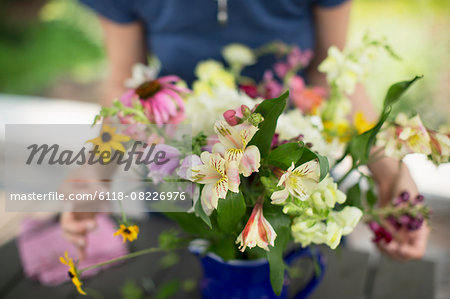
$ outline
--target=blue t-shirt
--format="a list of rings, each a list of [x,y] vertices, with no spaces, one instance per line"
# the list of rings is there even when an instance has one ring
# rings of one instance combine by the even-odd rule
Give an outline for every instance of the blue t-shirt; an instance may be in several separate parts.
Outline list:
[[[176,74],[191,83],[194,79],[194,68],[198,62],[209,58],[221,60],[221,49],[226,45],[233,42],[242,43],[254,48],[275,40],[280,40],[291,45],[297,45],[302,49],[313,49],[314,39],[314,31],[312,13],[313,6],[331,7],[339,4],[347,0],[228,0],[228,21],[226,25],[219,24],[217,20],[218,5],[217,0],[80,0],[99,14],[118,23],[128,23],[141,20],[145,26],[146,34],[146,40],[149,50],[160,59],[162,66],[161,75]],[[270,68],[273,61],[269,56],[259,60],[257,65],[248,68],[246,74],[258,80],[262,77],[264,70]]]

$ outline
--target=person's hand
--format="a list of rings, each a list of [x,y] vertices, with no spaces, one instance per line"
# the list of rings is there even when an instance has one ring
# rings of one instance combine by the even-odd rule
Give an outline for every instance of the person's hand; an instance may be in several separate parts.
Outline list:
[[[430,230],[426,220],[419,229],[412,231],[405,228],[397,230],[387,221],[383,224],[393,236],[392,242],[387,243],[383,241],[376,243],[381,252],[395,259],[403,261],[422,258],[425,253]],[[377,180],[380,196],[380,202],[381,206],[385,205],[390,202],[400,194],[405,191],[409,193],[411,199],[415,198],[419,193],[417,187],[406,166],[395,161],[397,167],[385,167],[384,177],[382,176]]]
[[[81,260],[85,258],[85,248],[87,244],[87,234],[95,229],[97,225],[95,219],[96,213],[88,212],[63,212],[60,219],[60,224],[63,231],[63,236],[70,242],[76,246],[78,253],[78,258]]]
[[[78,258],[81,260],[85,258],[85,250],[87,243],[87,235],[97,227],[96,220],[96,211],[100,211],[105,208],[105,202],[97,200],[99,198],[93,198],[93,200],[81,201],[72,201],[67,203],[71,205],[69,209],[72,212],[65,212],[61,214],[60,223],[63,235],[68,241],[75,245],[78,251]],[[70,194],[77,194],[85,196],[90,196],[94,197],[95,194],[99,194],[108,190],[108,186],[103,182],[102,177],[95,168],[86,166],[78,169],[72,173],[69,177],[60,187],[59,192],[64,193],[66,197]]]

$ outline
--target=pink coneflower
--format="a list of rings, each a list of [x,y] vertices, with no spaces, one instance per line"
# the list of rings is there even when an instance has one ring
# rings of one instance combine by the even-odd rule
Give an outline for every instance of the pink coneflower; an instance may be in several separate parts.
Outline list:
[[[181,122],[184,118],[184,103],[181,96],[185,93],[191,92],[190,90],[176,85],[180,78],[172,75],[173,76],[167,76],[143,83],[135,89],[124,94],[120,100],[125,106],[132,106],[133,99],[138,98],[144,108],[146,114],[151,123],[162,124],[175,124]]]

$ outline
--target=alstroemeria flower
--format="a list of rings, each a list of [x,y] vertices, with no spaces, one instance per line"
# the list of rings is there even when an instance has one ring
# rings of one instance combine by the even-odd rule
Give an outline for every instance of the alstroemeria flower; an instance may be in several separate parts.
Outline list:
[[[439,133],[434,131],[428,130],[429,135],[430,137],[432,154],[431,152],[431,158],[433,162],[437,165],[441,163],[445,163],[449,162],[450,152],[450,136]]]
[[[246,177],[250,176],[252,172],[257,172],[260,166],[260,154],[259,149],[255,146],[246,146],[250,141],[258,130],[258,128],[246,122],[235,126],[231,126],[224,121],[217,121],[214,128],[220,142],[214,145],[212,152],[219,153],[228,161],[232,161],[236,162],[228,165],[227,169],[230,167],[238,167],[238,169],[233,171],[241,173]]]
[[[132,106],[133,99],[138,99],[141,103],[150,122],[158,124],[165,124],[169,123],[174,124],[178,123],[184,119],[184,103],[182,97],[183,94],[191,92],[190,90],[176,85],[176,83],[180,81],[180,78],[176,76],[166,76],[150,81],[144,82],[135,89],[129,91],[122,96],[119,100],[126,106]]]
[[[177,171],[177,174],[180,178],[184,179],[189,180],[193,177],[192,168],[203,164],[199,156],[193,154],[185,157],[180,167]]]
[[[251,215],[246,225],[241,233],[237,238],[236,243],[240,243],[239,248],[242,252],[245,251],[246,247],[252,248],[256,246],[268,251],[268,245],[274,246],[274,241],[276,237],[276,233],[273,228],[270,224],[264,217],[263,212],[263,208],[262,203],[257,202],[252,211]]]
[[[387,127],[377,135],[377,145],[384,146],[386,155],[399,159],[401,159],[406,155],[412,153],[419,153],[429,155],[432,153],[430,142],[430,137],[419,116],[418,115],[410,119],[403,113],[399,113],[396,118],[393,124],[387,125]]]
[[[415,117],[408,119],[405,114],[399,114],[396,119],[396,123],[402,126],[397,130],[398,138],[400,141],[405,143],[413,152],[417,153],[430,154],[431,152],[430,143],[430,139],[428,133],[419,116],[417,114]]]
[[[203,209],[207,215],[211,214],[213,210],[217,208],[219,198],[223,199],[226,197],[228,190],[235,192],[239,192],[238,186],[239,174],[227,171],[226,167],[228,163],[236,163],[227,161],[218,153],[202,152],[201,157],[202,165],[193,166],[192,171],[193,175],[191,180],[197,183],[205,185],[201,194],[201,202]],[[230,167],[231,171],[237,167]]]
[[[271,195],[271,199],[273,204],[281,204],[291,195],[301,200],[306,200],[315,188],[319,182],[319,174],[317,168],[318,164],[316,160],[312,160],[303,164],[296,168],[293,162],[289,168],[281,177],[277,186],[282,186],[285,188],[282,190],[276,191]]]

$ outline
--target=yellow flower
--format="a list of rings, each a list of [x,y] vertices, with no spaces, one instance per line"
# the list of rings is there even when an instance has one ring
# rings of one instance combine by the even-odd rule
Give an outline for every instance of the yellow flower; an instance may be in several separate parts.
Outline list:
[[[204,92],[211,94],[213,88],[224,87],[232,88],[236,88],[236,83],[233,74],[228,71],[224,68],[223,64],[217,61],[213,60],[206,60],[198,64],[195,70],[195,74],[199,79],[194,84],[193,89],[196,94]]]
[[[354,118],[354,126],[358,133],[359,134],[361,134],[371,129],[374,125],[374,123],[368,122],[363,113],[364,112],[358,111],[360,112],[355,113]]]
[[[119,229],[114,233],[114,236],[122,235],[124,244],[127,240],[131,242],[138,238],[139,228],[137,225],[129,226],[128,227],[123,224],[121,224]]]
[[[125,149],[121,142],[126,142],[130,140],[130,137],[128,136],[117,134],[115,133],[116,129],[107,125],[103,125],[102,129],[98,137],[90,140],[86,141],[86,143],[91,142],[94,146],[98,146],[98,154],[102,156],[104,162],[108,162],[112,154],[112,149],[125,153]],[[111,154],[104,156],[104,155],[105,152],[109,152]]]
[[[193,90],[195,95],[204,94],[206,94],[210,96],[213,96],[213,92],[212,88],[208,82],[198,80],[193,83]]]
[[[86,295],[86,292],[83,291],[81,287],[82,283],[79,279],[79,275],[72,258],[69,258],[68,253],[69,252],[65,251],[64,257],[60,257],[60,262],[65,265],[69,267],[68,274],[72,282],[75,286],[76,287],[78,292],[83,295]]]
[[[332,140],[336,137],[338,137],[339,141],[342,142],[348,142],[350,139],[350,128],[349,123],[345,120],[342,120],[338,121],[324,121],[323,123],[325,136],[328,142],[332,142]]]

